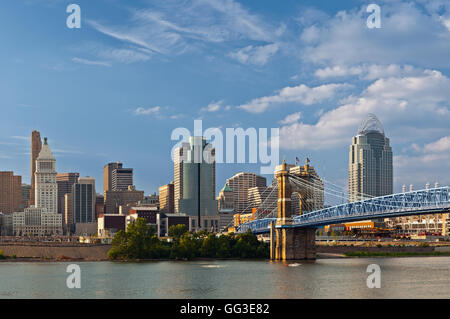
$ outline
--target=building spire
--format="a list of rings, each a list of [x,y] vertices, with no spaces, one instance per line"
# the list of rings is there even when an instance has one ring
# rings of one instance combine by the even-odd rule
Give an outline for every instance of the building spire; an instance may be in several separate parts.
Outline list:
[[[47,142],[47,137],[44,137],[44,145],[48,145]]]

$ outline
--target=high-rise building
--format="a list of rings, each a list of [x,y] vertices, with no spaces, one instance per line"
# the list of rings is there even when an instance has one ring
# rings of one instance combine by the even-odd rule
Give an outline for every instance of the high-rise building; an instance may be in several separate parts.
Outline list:
[[[47,138],[44,138],[44,143],[37,159],[36,160],[35,185],[36,185],[35,194],[35,207],[40,208],[46,208],[47,212],[52,213],[57,213],[58,209],[58,186],[56,180],[56,161],[51,151],[47,142]]]
[[[103,192],[106,193],[106,191],[112,190],[112,171],[117,168],[122,167],[122,164],[119,162],[115,162],[117,163],[109,163],[104,166],[103,171]]]
[[[185,155],[185,150],[189,149],[189,143],[183,143],[181,147],[175,149],[173,154],[174,158],[174,204],[175,212],[178,213],[179,211],[179,201],[183,196],[183,161],[181,160]]]
[[[123,164],[119,162],[115,163],[109,163],[104,166],[103,173],[103,187],[104,195],[108,190],[118,191],[122,190],[124,191],[128,190],[128,187],[133,185],[133,168],[123,168]]]
[[[196,216],[196,227],[193,229],[208,228],[206,219],[204,224],[201,222],[202,216],[217,216],[218,209],[215,194],[215,150],[211,144],[207,143],[205,137],[196,136],[189,138],[189,143],[183,143],[181,147],[183,150],[179,148],[175,149],[174,168],[175,179],[174,182],[174,190],[177,213],[184,213],[190,216]]]
[[[133,186],[133,170],[132,168],[128,168],[118,167],[112,171],[112,190],[117,191],[123,190],[127,190],[129,186]]]
[[[0,212],[5,213],[10,213],[21,210],[22,204],[21,176],[15,176],[13,172],[0,172]]]
[[[36,161],[41,151],[42,145],[40,134],[38,131],[34,130],[31,134],[31,184],[30,199],[28,205],[28,206],[35,205],[35,188],[36,190],[35,183]]]
[[[240,172],[232,177],[227,179],[226,184],[233,190],[234,196],[234,205],[235,213],[250,213],[252,209],[251,204],[249,201],[248,192],[249,188],[257,187],[266,188],[266,178],[253,173],[244,172]]]
[[[72,185],[76,183],[79,177],[79,173],[60,173],[56,175],[56,179],[58,186],[58,213],[63,214],[64,214],[65,210],[65,194],[71,193],[72,191]]]
[[[21,189],[22,193],[21,208],[20,210],[22,211],[24,209],[28,207],[29,199],[30,199],[31,185],[26,184],[22,184]]]
[[[159,188],[159,197],[160,211],[164,213],[172,214],[175,212],[174,199],[174,184],[172,181],[172,183],[164,185],[160,187]]]
[[[96,199],[95,184],[95,179],[91,177],[82,177],[78,179],[78,183],[72,185],[72,207],[73,222],[74,224],[81,223],[91,223],[95,221],[95,203]]]
[[[389,140],[385,135],[382,125],[375,115],[369,114],[366,119],[362,122],[357,134],[352,140],[352,145],[350,146],[349,159],[349,191],[350,201],[356,201],[370,197],[392,194],[393,190],[393,175],[392,150],[389,144]]]

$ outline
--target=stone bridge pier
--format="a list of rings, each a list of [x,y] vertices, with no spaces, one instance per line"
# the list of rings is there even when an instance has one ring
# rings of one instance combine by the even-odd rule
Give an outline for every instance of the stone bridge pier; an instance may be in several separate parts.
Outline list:
[[[277,201],[278,214],[276,223],[272,222],[270,230],[270,256],[271,260],[316,260],[315,235],[315,228],[294,228],[293,223],[291,205],[291,201],[292,187],[289,180],[289,173],[284,159],[280,170],[277,171],[276,176],[278,183],[278,203]]]

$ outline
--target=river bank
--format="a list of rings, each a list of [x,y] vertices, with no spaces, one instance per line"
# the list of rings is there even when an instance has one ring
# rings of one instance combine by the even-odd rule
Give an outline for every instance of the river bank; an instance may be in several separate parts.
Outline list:
[[[47,243],[4,243],[0,244],[0,250],[6,258],[2,260],[0,257],[0,262],[35,262],[88,261],[109,261],[107,254],[112,245],[96,244],[89,244]],[[362,246],[328,245],[316,244],[317,259],[344,258],[379,257],[414,257],[437,256],[450,256],[450,247],[429,246],[427,247],[415,245],[403,246]],[[222,260],[218,258],[197,258],[194,260]]]

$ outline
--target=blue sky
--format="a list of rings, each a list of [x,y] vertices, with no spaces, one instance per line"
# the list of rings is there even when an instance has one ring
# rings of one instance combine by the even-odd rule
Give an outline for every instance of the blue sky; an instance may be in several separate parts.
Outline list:
[[[169,138],[173,129],[183,126],[193,131],[193,120],[202,118],[204,127],[280,128],[281,140],[280,159],[284,155],[289,162],[308,156],[322,177],[345,188],[347,184],[349,143],[367,113],[375,113],[382,122],[394,152],[394,190],[399,192],[402,184],[415,184],[417,189],[436,181],[448,185],[450,181],[450,102],[450,3],[446,1],[234,1],[230,0],[176,1],[66,1],[58,0],[10,1],[0,3],[0,111],[0,170],[12,170],[29,184],[29,135],[34,128],[47,138],[56,158],[58,172],[76,171],[96,178],[98,192],[102,189],[102,168],[105,163],[119,160],[135,170],[135,185],[149,194],[174,179],[170,152],[175,142]],[[217,189],[221,188],[227,178],[240,171],[259,171],[259,164],[217,164]],[[368,29],[366,6],[373,2],[381,6],[382,29]],[[81,6],[82,29],[68,29],[66,8],[71,2]]]

